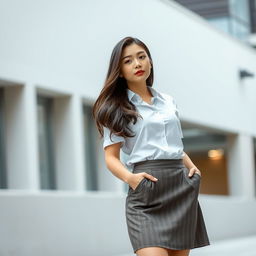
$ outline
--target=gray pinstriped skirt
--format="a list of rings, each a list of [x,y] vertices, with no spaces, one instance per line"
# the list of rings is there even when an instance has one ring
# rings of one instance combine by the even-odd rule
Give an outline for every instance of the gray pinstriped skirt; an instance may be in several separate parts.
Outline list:
[[[132,173],[146,172],[159,179],[155,182],[146,178],[142,179],[134,191],[130,186],[127,194],[125,207],[126,211],[126,220],[129,236],[134,252],[141,248],[155,246],[177,250],[188,249],[210,245],[204,220],[200,205],[198,201],[198,197],[201,178],[199,174],[195,173],[192,177],[188,177],[189,170],[185,166],[182,159],[157,159],[153,160],[147,160],[135,163]]]

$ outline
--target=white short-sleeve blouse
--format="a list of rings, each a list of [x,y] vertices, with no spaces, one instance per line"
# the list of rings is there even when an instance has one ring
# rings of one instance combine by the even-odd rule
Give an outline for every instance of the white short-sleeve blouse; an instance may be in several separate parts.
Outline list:
[[[183,150],[184,149],[182,140],[183,135],[179,118],[179,114],[177,104],[172,96],[158,91],[150,86],[147,86],[153,96],[151,99],[151,105],[144,101],[142,99],[138,94],[127,88],[128,99],[134,104],[142,118],[142,120],[139,116],[136,124],[130,123],[129,128],[134,132],[136,137],[126,138],[112,134],[110,141],[110,130],[103,126],[104,134],[103,150],[107,146],[115,143],[122,142],[121,149],[124,153],[128,155],[128,158],[125,163],[127,167],[133,168],[135,162],[154,159],[182,159],[185,154]]]

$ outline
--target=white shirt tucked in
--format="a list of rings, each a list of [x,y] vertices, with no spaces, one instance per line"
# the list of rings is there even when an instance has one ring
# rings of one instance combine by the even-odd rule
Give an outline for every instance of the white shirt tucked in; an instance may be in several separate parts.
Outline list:
[[[184,149],[182,140],[183,135],[179,118],[179,114],[176,102],[172,96],[158,91],[150,86],[147,86],[153,96],[151,99],[151,105],[144,101],[142,99],[138,94],[127,88],[127,94],[129,99],[135,106],[143,118],[142,120],[139,116],[136,124],[130,123],[129,128],[136,134],[135,137],[127,138],[113,134],[110,141],[110,130],[104,126],[104,136],[103,149],[107,146],[115,143],[122,142],[121,149],[124,153],[128,155],[128,158],[125,166],[133,168],[135,162],[156,159],[182,159],[185,154],[183,150]]]

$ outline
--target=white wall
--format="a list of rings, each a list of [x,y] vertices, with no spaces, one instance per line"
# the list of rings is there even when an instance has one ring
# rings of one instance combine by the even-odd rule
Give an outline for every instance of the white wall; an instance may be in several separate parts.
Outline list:
[[[155,86],[176,96],[181,112],[181,118],[235,131],[242,130],[256,136],[256,120],[250,120],[256,113],[254,105],[256,94],[255,79],[249,79],[243,83],[239,83],[237,69],[243,67],[255,72],[256,66],[256,55],[255,50],[249,48],[238,41],[219,31],[197,16],[169,1],[154,0],[130,1],[120,1],[116,0],[106,1],[28,1],[2,1],[0,20],[1,37],[0,62],[1,77],[7,79],[15,79],[21,81],[28,81],[58,90],[65,91],[75,91],[89,97],[96,98],[102,86],[111,52],[115,44],[122,38],[129,35],[137,37],[146,43],[151,50],[155,69]],[[202,106],[208,106],[206,112]],[[230,116],[236,116],[236,118],[226,118]]]
[[[36,256],[54,256],[59,255],[68,256],[72,255],[79,256],[98,256],[102,255],[109,256],[115,256],[129,252],[133,255],[129,239],[125,220],[124,203],[126,195],[118,193],[109,192],[89,193],[84,194],[79,192],[70,193],[61,191],[56,193],[48,192],[37,193],[21,192],[12,190],[7,193],[1,190],[0,204],[1,204],[0,218],[1,222],[0,237],[0,255]],[[256,204],[255,200],[243,200],[237,197],[230,198],[223,196],[211,196],[199,195],[199,200],[204,216],[209,236],[210,242],[214,242],[218,240],[256,234],[255,218]]]
[[[65,126],[68,130],[81,132],[72,138],[71,145],[79,155],[73,154],[72,160],[76,167],[71,188],[77,190],[77,194],[66,192],[60,196],[51,192],[46,196],[38,190],[38,168],[35,153],[37,146],[35,131],[36,123],[32,97],[34,92],[40,89],[57,94],[76,96],[72,111],[79,110],[78,103],[83,100],[93,102],[101,90],[106,73],[111,52],[115,44],[125,36],[136,36],[147,44],[152,54],[155,74],[154,86],[161,91],[172,94],[176,98],[180,111],[180,120],[227,132],[242,133],[256,137],[256,95],[255,78],[240,82],[238,78],[238,68],[244,68],[256,72],[256,52],[234,39],[212,27],[205,21],[171,1],[158,0],[124,1],[117,0],[101,1],[34,1],[30,0],[18,1],[0,1],[0,79],[6,82],[14,82],[25,86],[29,101],[23,104],[22,114],[25,119],[19,119],[23,126],[27,128],[31,121],[27,116],[32,115],[32,124],[27,132],[25,128],[20,131],[28,135],[33,128],[32,137],[21,137],[17,143],[25,143],[25,163],[20,165],[12,165],[14,175],[20,167],[20,172],[28,175],[29,182],[23,181],[21,187],[27,191],[36,190],[34,194],[6,191],[0,191],[0,203],[3,210],[0,211],[0,248],[3,255],[50,255],[70,255],[70,251],[79,255],[102,255],[102,248],[108,256],[131,251],[124,220],[124,196],[121,192],[121,182],[108,173],[109,184],[116,188],[116,192],[82,193],[83,150],[79,142],[82,130],[80,117],[70,112],[70,120],[76,123]],[[256,230],[254,217],[256,209],[255,200],[237,197],[217,197],[204,195],[201,202],[211,240],[253,234]],[[9,157],[9,161],[17,161],[20,152],[15,149],[16,159]],[[65,178],[60,185],[63,189],[68,187]],[[253,173],[253,166],[249,162],[247,172]],[[228,223],[228,227],[224,230],[219,228]],[[10,150],[15,144],[10,140]],[[54,243],[49,239],[58,237]],[[29,159],[31,153],[34,157]],[[102,155],[98,157],[103,160]]]

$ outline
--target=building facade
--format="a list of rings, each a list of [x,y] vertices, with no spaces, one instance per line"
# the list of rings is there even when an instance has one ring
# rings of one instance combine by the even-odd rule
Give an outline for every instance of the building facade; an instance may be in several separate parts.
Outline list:
[[[92,117],[92,106],[103,85],[111,52],[115,44],[124,36],[134,36],[144,41],[151,51],[155,73],[154,87],[173,96],[178,104],[184,139],[184,150],[201,171],[202,175],[199,199],[203,210],[211,241],[256,234],[256,227],[254,219],[256,209],[256,177],[255,173],[256,145],[256,79],[256,51],[247,39],[255,32],[255,23],[245,24],[251,16],[244,16],[245,22],[230,16],[228,1],[220,1],[223,5],[219,12],[223,13],[223,23],[232,21],[237,27],[237,36],[219,28],[201,16],[209,11],[205,10],[198,14],[181,5],[197,1],[171,1],[167,0],[119,1],[28,1],[1,2],[0,29],[2,37],[0,43],[0,200],[1,207],[0,254],[24,255],[103,255],[117,255],[132,250],[126,228],[124,206],[128,186],[112,175],[105,165],[101,139]],[[121,158],[124,162],[127,156],[121,151]]]

